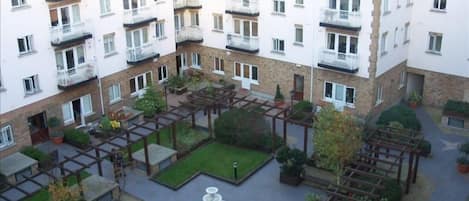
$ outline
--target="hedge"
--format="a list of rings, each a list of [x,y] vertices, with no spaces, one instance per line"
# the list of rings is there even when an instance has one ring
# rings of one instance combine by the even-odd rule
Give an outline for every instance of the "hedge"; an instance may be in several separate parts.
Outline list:
[[[22,148],[20,152],[25,155],[38,161],[38,162],[47,161],[51,160],[51,157],[45,153],[36,148],[32,146],[29,146]]]
[[[88,134],[82,131],[76,129],[70,128],[64,130],[64,139],[66,142],[76,146],[80,148],[87,148],[90,143],[90,138]]]
[[[292,114],[291,118],[297,120],[301,120],[305,118],[305,114],[303,112],[312,112],[313,106],[313,105],[311,102],[307,101],[301,101],[292,106],[294,107],[292,108],[293,116]],[[298,112],[301,111],[303,111],[302,112]]]
[[[394,180],[389,180],[391,179],[384,181],[384,188],[381,193],[382,198],[388,199],[386,200],[388,201],[401,201],[402,199],[402,189],[400,185]]]
[[[455,113],[463,116],[464,117],[469,117],[469,103],[460,101],[448,100],[444,107],[444,112],[447,113]]]
[[[377,125],[384,126],[389,126],[389,123],[394,122],[398,122],[402,124],[406,129],[420,130],[421,129],[421,125],[414,111],[411,109],[403,105],[397,105],[381,113],[381,114],[377,122]]]

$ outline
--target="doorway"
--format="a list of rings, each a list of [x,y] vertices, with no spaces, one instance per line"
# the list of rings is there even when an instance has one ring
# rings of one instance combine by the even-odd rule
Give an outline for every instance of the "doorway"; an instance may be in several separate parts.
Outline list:
[[[187,67],[186,53],[182,53],[176,56],[176,60],[177,74],[180,76],[182,76],[184,71],[188,68]]]
[[[41,143],[48,140],[49,138],[49,134],[46,122],[46,112],[42,112],[32,116],[27,119],[31,137],[32,143],[33,145]]]
[[[81,113],[82,115],[81,108],[81,103],[80,99],[79,99],[72,101],[72,106],[74,118],[77,124],[78,122],[78,125],[81,125],[81,122],[83,122],[81,118],[82,117]]]
[[[302,101],[304,98],[304,76],[299,75],[295,74],[294,77],[294,90],[293,99],[297,101]]]
[[[424,76],[422,75],[411,73],[407,73],[407,82],[406,95],[405,100],[409,100],[408,99],[413,92],[415,92],[419,95],[423,97]]]

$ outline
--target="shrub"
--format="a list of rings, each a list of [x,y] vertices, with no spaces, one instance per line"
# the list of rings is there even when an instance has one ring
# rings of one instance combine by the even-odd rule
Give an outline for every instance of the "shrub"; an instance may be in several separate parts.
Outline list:
[[[293,114],[291,117],[293,119],[297,120],[301,120],[305,118],[305,116],[303,112],[311,112],[313,108],[313,103],[312,103],[308,101],[300,101],[293,106],[292,110]]]
[[[469,155],[469,142],[468,142],[461,144],[459,147],[459,151],[464,154],[467,155]]]
[[[390,124],[390,122],[399,122],[404,128],[408,129],[419,130],[421,129],[421,125],[416,116],[415,112],[409,108],[405,106],[401,105],[397,105],[381,113],[381,114],[377,122],[377,124],[381,126],[385,126]]]
[[[216,135],[218,141],[222,143],[244,147],[251,148],[266,150],[270,148],[266,142],[271,136],[270,128],[268,123],[265,120],[262,115],[258,114],[254,112],[249,112],[243,109],[234,109],[227,112],[221,114],[215,121],[214,131]]]
[[[74,145],[76,145],[82,147],[88,146],[90,143],[90,138],[88,134],[81,131],[77,129],[71,128],[64,130],[64,140]]]
[[[430,142],[426,140],[422,140],[418,147],[420,149],[421,153],[421,155],[426,156],[428,156],[431,152],[431,150],[432,146]]]
[[[32,146],[28,146],[23,148],[22,148],[20,152],[25,155],[30,157],[38,161],[38,162],[49,161],[51,160],[51,157],[45,153],[36,148]]]
[[[391,128],[398,129],[404,129],[404,127],[401,123],[396,121],[391,121],[393,122],[389,122],[388,126]]]
[[[306,196],[306,201],[321,201],[321,197],[318,195],[314,193],[311,193]]]
[[[444,111],[447,112],[452,113],[456,113],[464,116],[465,117],[469,117],[469,103],[460,101],[448,100],[444,107]]]
[[[303,166],[306,162],[306,156],[304,152],[298,149],[290,149],[289,147],[283,146],[285,147],[280,148],[278,152],[277,151],[276,159],[281,165],[281,173],[290,176],[295,177],[299,177],[304,170]]]
[[[284,97],[282,93],[281,92],[279,84],[277,84],[276,88],[275,99],[274,97],[275,101],[283,101],[284,99]]]
[[[184,87],[187,81],[185,78],[186,77],[179,76],[175,75],[177,76],[172,76],[168,78],[168,87],[173,88],[180,88]]]
[[[419,104],[422,100],[422,96],[420,95],[415,91],[411,93],[409,97],[408,101],[411,102]]]
[[[402,197],[402,189],[401,187],[396,181],[392,180],[387,180],[385,181],[384,182],[384,190],[382,190],[381,194],[382,198],[388,199],[386,200],[388,201],[401,201]]]
[[[110,132],[112,129],[111,120],[106,116],[105,116],[101,119],[100,123],[100,127],[103,131]]]
[[[163,107],[164,108],[166,103],[164,101],[160,92],[158,92],[154,86],[149,86],[146,90],[144,96],[136,101],[134,108],[138,110],[143,111],[143,115],[150,118],[154,116],[156,114],[163,111]]]

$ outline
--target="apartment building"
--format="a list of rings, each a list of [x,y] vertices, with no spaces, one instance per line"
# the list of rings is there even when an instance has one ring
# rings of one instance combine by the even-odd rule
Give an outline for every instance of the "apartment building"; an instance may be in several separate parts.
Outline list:
[[[0,117],[0,157],[13,153],[23,146],[40,142],[48,136],[45,121],[48,117],[57,116],[68,126],[79,126],[124,105],[129,105],[144,92],[146,86],[151,83],[159,85],[171,75],[181,75],[188,69],[202,72],[213,80],[222,79],[259,95],[272,98],[278,83],[287,99],[330,103],[340,110],[348,111],[364,118],[375,114],[405,98],[414,91],[423,95],[425,104],[440,106],[448,99],[469,100],[469,24],[465,23],[463,12],[469,8],[469,2],[442,0],[233,0],[216,1],[204,0],[178,0],[168,1],[156,0],[12,0],[1,2]]]

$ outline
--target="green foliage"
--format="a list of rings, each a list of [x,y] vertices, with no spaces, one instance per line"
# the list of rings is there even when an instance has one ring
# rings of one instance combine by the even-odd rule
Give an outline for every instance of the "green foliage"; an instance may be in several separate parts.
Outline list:
[[[460,164],[465,165],[469,165],[469,142],[465,142],[467,143],[464,143],[459,146],[459,151],[463,155],[457,158],[457,163]]]
[[[276,89],[275,98],[273,98],[277,101],[282,101],[284,100],[284,96],[281,92],[279,84],[277,84]]]
[[[155,86],[150,85],[146,90],[146,91],[142,98],[138,99],[135,104],[134,108],[138,110],[143,111],[143,115],[146,117],[152,117],[156,114],[162,112],[164,109],[166,104],[160,92],[156,90]]]
[[[100,124],[100,128],[104,131],[108,132],[112,131],[112,129],[111,120],[106,116],[105,116],[101,119]]]
[[[422,96],[420,95],[415,91],[413,91],[410,95],[408,101],[411,102],[417,103],[421,103],[422,99]]]
[[[384,181],[384,190],[382,190],[381,195],[381,197],[387,199],[387,201],[401,201],[403,195],[401,186],[394,180],[388,180]]]
[[[263,116],[254,112],[249,112],[243,109],[233,109],[222,114],[215,121],[214,131],[216,135],[218,141],[222,142],[222,143],[244,147],[264,150],[269,149],[267,141],[271,138],[270,126],[263,117]]]
[[[381,113],[381,114],[377,122],[378,125],[383,126],[389,125],[392,122],[399,122],[404,128],[408,129],[419,130],[421,129],[421,125],[414,111],[407,107],[402,105],[397,105],[393,107]]]
[[[311,194],[307,194],[306,199],[306,201],[321,201],[321,197],[318,195],[314,193],[309,193]]]
[[[459,147],[459,151],[464,154],[467,155],[469,155],[469,142],[468,142],[461,144]]]
[[[317,119],[314,124],[315,131],[313,137],[313,141],[315,150],[315,154],[319,159],[316,164],[321,167],[332,170],[334,170],[339,173],[344,165],[353,160],[356,154],[362,146],[362,136],[363,128],[354,117],[348,114],[337,111],[333,106],[327,106],[322,108],[320,112],[316,115]]]
[[[418,147],[420,150],[422,155],[426,156],[427,155],[431,153],[431,150],[432,146],[430,142],[426,140],[422,140]]]
[[[303,165],[305,164],[307,159],[305,153],[302,151],[298,149],[290,149],[289,147],[285,146],[281,148],[280,148],[278,152],[277,151],[276,159],[281,165],[281,173],[290,176],[292,176],[296,177],[300,176],[304,169]]]
[[[182,76],[177,76],[178,75],[174,76],[170,76],[168,79],[168,87],[173,88],[180,88],[184,87],[187,82],[187,80],[186,78]]]
[[[77,145],[84,146],[88,145],[90,142],[90,138],[88,134],[81,131],[77,129],[71,128],[69,128],[64,130],[64,139],[69,142],[76,143]]]
[[[404,129],[404,127],[401,123],[396,121],[391,121],[393,122],[389,122],[388,127],[396,129]]]
[[[55,117],[51,117],[47,120],[47,124],[49,128],[55,128],[59,126],[60,126],[61,122],[59,118]]]
[[[22,148],[20,152],[25,155],[30,157],[40,162],[46,161],[50,161],[51,159],[51,157],[45,153],[36,148],[32,146],[28,146],[23,148]]]
[[[457,158],[457,163],[463,165],[469,165],[469,160],[468,158],[464,156],[461,156]]]
[[[460,101],[448,100],[444,107],[444,112],[456,113],[464,116],[465,117],[469,117],[469,103]]]
[[[301,120],[305,118],[305,116],[303,112],[307,112],[312,112],[313,107],[313,103],[312,103],[308,101],[301,101],[293,105],[293,116],[292,114],[291,118],[297,120]],[[301,111],[303,111],[302,112],[298,112]]]

